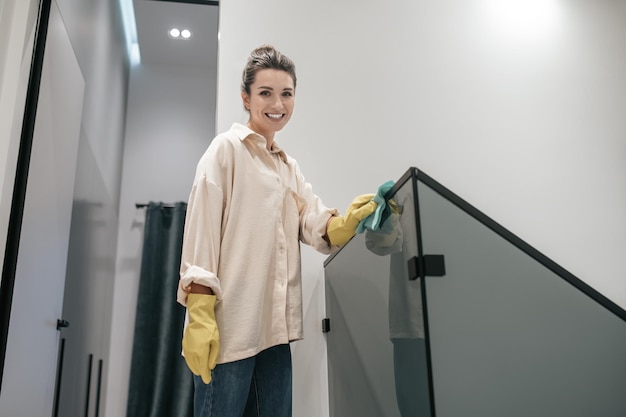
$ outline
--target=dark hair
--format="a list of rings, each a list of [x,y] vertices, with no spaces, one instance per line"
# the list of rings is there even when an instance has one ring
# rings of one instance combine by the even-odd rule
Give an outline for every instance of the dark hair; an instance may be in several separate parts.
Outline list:
[[[295,89],[296,83],[295,63],[289,58],[282,54],[271,45],[263,45],[256,48],[251,52],[246,65],[243,71],[242,78],[241,91],[250,94],[250,85],[254,82],[257,71],[264,69],[273,69],[285,71],[292,77]]]

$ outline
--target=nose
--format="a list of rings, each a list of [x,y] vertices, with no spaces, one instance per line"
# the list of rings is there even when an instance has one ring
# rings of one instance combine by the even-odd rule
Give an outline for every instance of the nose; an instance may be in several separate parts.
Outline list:
[[[279,95],[275,95],[272,104],[272,108],[275,109],[280,110],[278,109],[283,109],[283,101],[281,96]]]

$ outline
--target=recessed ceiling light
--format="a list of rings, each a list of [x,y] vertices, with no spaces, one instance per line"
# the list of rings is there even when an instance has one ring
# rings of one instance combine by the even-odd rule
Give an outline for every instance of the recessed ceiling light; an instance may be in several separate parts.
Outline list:
[[[188,39],[192,36],[192,32],[188,29],[186,29],[171,28],[168,32],[169,37],[173,39],[184,39],[184,40]]]

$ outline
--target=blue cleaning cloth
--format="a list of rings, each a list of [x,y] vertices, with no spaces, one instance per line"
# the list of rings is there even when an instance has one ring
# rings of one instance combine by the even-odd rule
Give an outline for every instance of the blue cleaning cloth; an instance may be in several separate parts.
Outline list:
[[[387,206],[387,202],[384,197],[391,190],[395,182],[390,180],[381,185],[373,199],[377,203],[377,207],[375,211],[360,222],[357,228],[356,232],[361,233],[367,229],[374,231],[379,229],[381,226],[381,221],[383,217],[383,213]]]

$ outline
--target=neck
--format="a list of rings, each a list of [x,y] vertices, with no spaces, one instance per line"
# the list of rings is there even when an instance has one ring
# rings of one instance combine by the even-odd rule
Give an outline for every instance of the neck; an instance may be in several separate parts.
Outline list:
[[[274,134],[272,133],[266,133],[256,130],[248,121],[247,126],[247,127],[264,137],[266,140],[266,147],[268,151],[271,150],[274,140]]]

